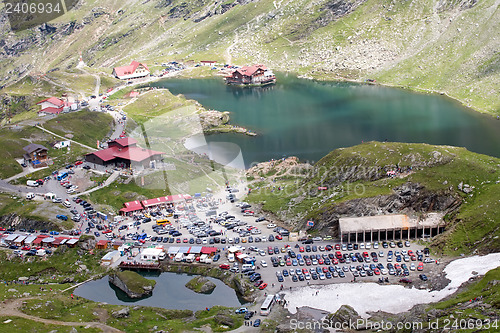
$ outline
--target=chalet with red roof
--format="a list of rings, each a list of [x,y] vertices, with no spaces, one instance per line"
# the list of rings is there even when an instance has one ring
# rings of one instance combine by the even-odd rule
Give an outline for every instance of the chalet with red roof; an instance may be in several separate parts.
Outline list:
[[[151,167],[154,162],[152,161],[160,161],[164,153],[162,152],[141,148],[137,146],[137,140],[127,137],[108,142],[108,148],[87,154],[84,158],[87,162],[105,166],[114,166],[126,168],[132,167],[138,169]]]
[[[126,66],[116,67],[113,70],[112,75],[119,79],[125,80],[143,77],[149,76],[150,72],[146,64],[135,61],[132,61],[130,65]]]
[[[275,74],[265,66],[260,64],[261,65],[244,66],[235,70],[229,75],[225,77],[225,82],[230,85],[253,86],[261,86],[275,83],[276,79]]]
[[[64,108],[68,104],[63,100],[55,97],[51,97],[49,98],[41,101],[36,104],[41,106],[41,110],[37,112],[40,114],[58,114],[62,112]]]

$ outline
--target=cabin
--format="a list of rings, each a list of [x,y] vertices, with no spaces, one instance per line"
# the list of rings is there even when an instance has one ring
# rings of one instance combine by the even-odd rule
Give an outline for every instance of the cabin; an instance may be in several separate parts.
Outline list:
[[[23,156],[24,160],[24,163],[29,164],[34,168],[47,167],[49,159],[48,156],[48,149],[40,144],[31,143],[22,149],[26,152]]]
[[[71,141],[67,140],[63,141],[60,141],[55,144],[54,143],[54,148],[59,149],[63,148],[70,147],[71,143]]]
[[[272,84],[276,82],[275,74],[271,71],[265,66],[260,64],[261,65],[244,66],[235,70],[229,75],[224,77],[226,84],[233,85],[250,86],[255,85],[255,86]]]
[[[124,168],[128,168],[132,167],[136,169],[143,169],[155,166],[157,162],[162,160],[163,152],[137,147],[137,141],[132,138],[122,138],[108,142],[108,148],[100,150],[96,152],[90,153],[85,156],[85,161],[89,163],[93,163],[96,165],[121,167]]]
[[[62,112],[67,103],[63,100],[55,97],[52,97],[45,99],[35,104],[42,106],[40,107],[42,108],[38,111],[39,115],[54,114],[56,115]]]
[[[150,72],[146,64],[135,61],[132,61],[130,65],[126,66],[116,67],[113,70],[112,75],[119,79],[124,80],[139,78],[149,76]]]

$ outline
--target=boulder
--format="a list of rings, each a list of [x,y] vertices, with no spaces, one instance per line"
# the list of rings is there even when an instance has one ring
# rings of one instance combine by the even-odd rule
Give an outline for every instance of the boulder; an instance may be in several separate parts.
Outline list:
[[[216,322],[221,325],[225,325],[231,327],[234,325],[234,322],[232,318],[231,317],[224,314],[217,314],[214,319],[215,319]]]
[[[129,308],[127,307],[121,309],[117,311],[114,311],[112,314],[112,316],[115,318],[124,318],[129,316],[130,312]]]
[[[347,305],[342,305],[335,313],[331,315],[330,322],[334,323],[358,322],[356,321],[361,318],[358,314],[351,306]]]

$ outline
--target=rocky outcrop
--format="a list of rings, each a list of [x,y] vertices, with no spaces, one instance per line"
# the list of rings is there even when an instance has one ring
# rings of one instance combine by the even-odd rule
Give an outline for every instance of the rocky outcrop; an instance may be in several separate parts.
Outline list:
[[[133,299],[137,299],[145,297],[152,295],[153,289],[156,282],[151,280],[146,279],[137,273],[130,271],[124,271],[113,274],[108,276],[109,282],[127,294],[127,296]]]
[[[437,193],[426,189],[419,184],[409,182],[394,189],[393,194],[389,195],[381,195],[373,197],[355,199],[346,201],[339,204],[334,204],[330,206],[325,206],[315,220],[324,222],[318,224],[323,230],[337,234],[338,230],[338,221],[341,216],[369,216],[385,214],[404,213],[410,213],[446,212],[458,208],[462,202],[461,198],[451,193]],[[300,226],[305,228],[305,222]]]
[[[124,318],[128,317],[130,313],[130,309],[127,307],[124,308],[113,312],[112,311],[112,316],[115,318]]]
[[[80,237],[80,241],[78,244],[79,248],[83,250],[87,251],[95,249],[96,243],[94,236],[84,235]]]
[[[359,315],[351,306],[347,305],[342,305],[334,314],[330,315],[329,322],[333,325],[336,323],[344,323],[357,322],[357,320],[362,318]]]
[[[47,221],[37,220],[20,216],[15,214],[9,214],[0,217],[0,226],[5,227],[14,227],[17,229],[23,228],[28,230],[31,229],[39,230],[44,229],[58,230],[59,228],[51,222]]]
[[[189,281],[185,286],[189,289],[190,289],[197,293],[208,294],[212,293],[213,291],[216,287],[215,283],[214,283],[210,281],[205,277],[201,276],[197,276]]]
[[[208,129],[214,127],[220,126],[228,123],[229,121],[229,112],[223,112],[212,110],[207,110],[209,111],[204,111],[200,113],[200,119],[203,129]]]
[[[231,327],[234,325],[234,321],[230,316],[223,314],[217,314],[214,319],[216,323],[220,324],[218,325],[223,325]]]

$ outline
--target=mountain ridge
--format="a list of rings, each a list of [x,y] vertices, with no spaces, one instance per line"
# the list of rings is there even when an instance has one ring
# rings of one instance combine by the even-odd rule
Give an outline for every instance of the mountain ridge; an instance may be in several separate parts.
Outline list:
[[[244,0],[223,2],[202,0],[191,2],[177,0],[159,1],[107,1],[88,0],[79,2],[75,9],[45,25],[16,33],[9,32],[4,8],[1,9],[0,46],[0,72],[5,73],[0,79],[0,86],[6,86],[29,74],[47,72],[52,69],[71,70],[76,66],[81,52],[85,62],[97,71],[111,71],[112,67],[137,59],[151,64],[174,60],[205,60],[230,61],[235,64],[264,63],[275,70],[292,72],[305,77],[326,80],[356,80],[376,79],[381,84],[446,94],[477,110],[494,115],[500,114],[500,97],[495,92],[500,82],[500,38],[500,13],[498,0],[477,1],[473,0],[451,1],[440,0],[394,1],[354,0],[282,1],[260,0],[250,1]],[[49,60],[44,62],[34,61],[41,58]]]

